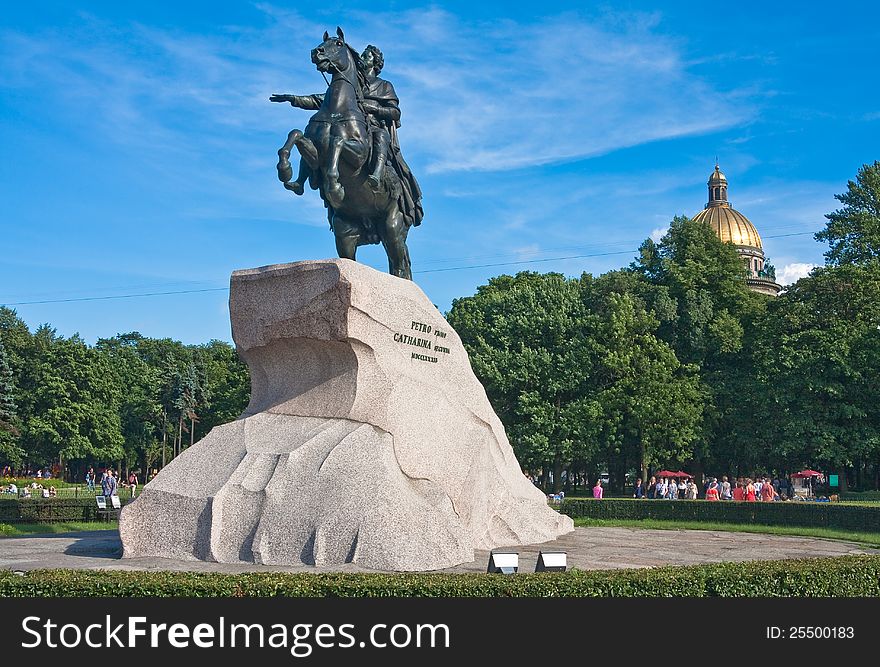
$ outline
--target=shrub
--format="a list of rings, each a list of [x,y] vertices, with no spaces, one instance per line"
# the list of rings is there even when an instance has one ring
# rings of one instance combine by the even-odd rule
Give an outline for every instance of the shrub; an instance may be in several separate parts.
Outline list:
[[[674,501],[623,499],[582,500],[565,500],[559,511],[574,518],[696,521],[764,525],[781,525],[807,527],[817,527],[866,532],[880,532],[880,507],[840,505],[832,503],[804,502],[745,502],[723,501],[716,502],[679,500]]]
[[[99,520],[96,502],[94,496],[83,498],[51,498],[19,499],[13,498],[0,500],[0,523],[30,523],[75,522],[86,522]]]
[[[840,494],[840,499],[844,501],[868,501],[873,502],[880,501],[880,491],[865,491],[863,492],[848,492]]]
[[[19,575],[9,571],[0,572],[0,597],[430,597],[835,597],[880,596],[880,556],[845,556],[838,558],[712,564],[695,566],[624,570],[506,575],[466,574],[249,573],[233,575],[214,573],[58,570],[34,571]]]

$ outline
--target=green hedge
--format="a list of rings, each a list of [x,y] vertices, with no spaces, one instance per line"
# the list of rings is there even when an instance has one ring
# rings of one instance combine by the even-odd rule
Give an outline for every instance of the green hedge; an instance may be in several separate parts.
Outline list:
[[[29,523],[78,522],[99,521],[95,496],[90,496],[86,498],[68,498],[4,499],[0,500],[0,523]]]
[[[844,501],[880,501],[880,491],[865,491],[863,492],[849,492],[840,494],[840,499]]]
[[[846,556],[835,558],[717,564],[647,569],[601,571],[571,571],[564,573],[521,574],[513,576],[478,574],[322,574],[253,573],[233,575],[214,573],[58,570],[46,570],[17,574],[10,571],[0,572],[0,597],[413,597],[825,597],[880,597],[880,556]]]
[[[842,505],[830,503],[787,501],[779,502],[690,501],[686,500],[585,499],[581,500],[566,500],[562,504],[559,511],[574,518],[696,521],[765,525],[780,525],[806,527],[819,527],[866,532],[880,532],[880,507]]]

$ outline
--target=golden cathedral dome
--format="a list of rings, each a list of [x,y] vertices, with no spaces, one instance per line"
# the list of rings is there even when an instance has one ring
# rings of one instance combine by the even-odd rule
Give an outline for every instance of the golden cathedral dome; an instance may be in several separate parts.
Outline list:
[[[745,246],[762,249],[762,242],[755,226],[742,214],[731,207],[728,201],[727,188],[728,183],[725,176],[721,171],[717,163],[713,172],[708,179],[709,200],[703,211],[694,216],[694,220],[704,222],[712,228],[722,241],[732,243],[737,246]]]
[[[694,216],[693,220],[707,224],[722,241],[732,243],[745,265],[747,273],[746,282],[750,290],[770,296],[776,296],[782,288],[775,280],[775,269],[766,261],[760,236],[752,222],[728,203],[728,181],[716,162],[715,168],[707,182],[709,199],[704,209]]]
[[[723,205],[709,206],[695,216],[693,220],[707,223],[716,233],[722,241],[730,242],[738,246],[748,246],[762,249],[761,239],[754,225],[742,214],[731,207],[726,201]]]

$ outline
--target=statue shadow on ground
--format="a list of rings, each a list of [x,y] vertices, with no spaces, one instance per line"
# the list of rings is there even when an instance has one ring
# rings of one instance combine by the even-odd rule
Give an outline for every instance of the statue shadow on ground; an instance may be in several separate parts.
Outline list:
[[[96,530],[77,533],[71,533],[52,535],[40,537],[49,537],[68,538],[74,535],[78,538],[63,551],[64,555],[92,558],[100,558],[118,560],[122,558],[123,550],[121,539],[118,530]]]

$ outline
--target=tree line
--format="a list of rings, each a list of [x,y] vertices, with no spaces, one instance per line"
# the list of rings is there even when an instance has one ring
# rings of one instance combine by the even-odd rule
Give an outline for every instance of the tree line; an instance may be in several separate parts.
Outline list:
[[[613,487],[662,467],[685,467],[695,475],[783,474],[807,466],[841,474],[841,486],[880,488],[880,161],[862,166],[816,239],[829,245],[826,263],[773,299],[747,289],[745,266],[732,245],[723,243],[708,226],[679,215],[659,243],[646,239],[632,265],[597,276],[586,273],[577,278],[529,272],[495,277],[470,296],[455,300],[447,318],[458,333],[524,468],[541,476],[547,490],[609,472]],[[90,464],[146,471],[160,468],[216,425],[236,419],[246,406],[250,390],[247,370],[231,345],[218,341],[196,346],[129,333],[88,345],[77,336],[63,338],[46,324],[31,332],[14,311],[0,306],[0,463],[37,467],[60,464],[70,478],[79,479]]]
[[[595,277],[586,273],[578,278],[528,272],[493,278],[472,296],[454,300],[448,319],[461,336],[475,370],[506,427],[519,461],[550,490],[607,472],[615,489],[622,489],[625,480],[664,468],[686,467],[694,475],[788,474],[807,466],[841,474],[841,487],[880,488],[880,162],[863,166],[838,199],[844,206],[826,216],[829,223],[815,238],[829,244],[825,264],[774,298],[751,292],[746,286],[746,267],[731,244],[723,243],[707,225],[677,216],[660,242],[646,240],[631,266]]]
[[[0,306],[0,462],[19,470],[60,467],[68,479],[81,481],[88,466],[112,467],[124,472],[132,468],[145,474],[160,468],[215,426],[238,418],[248,401],[250,389],[248,371],[230,344],[215,340],[203,345],[187,345],[168,339],[152,339],[136,333],[121,334],[89,346],[77,335],[65,339],[47,324],[31,332],[14,310]]]

